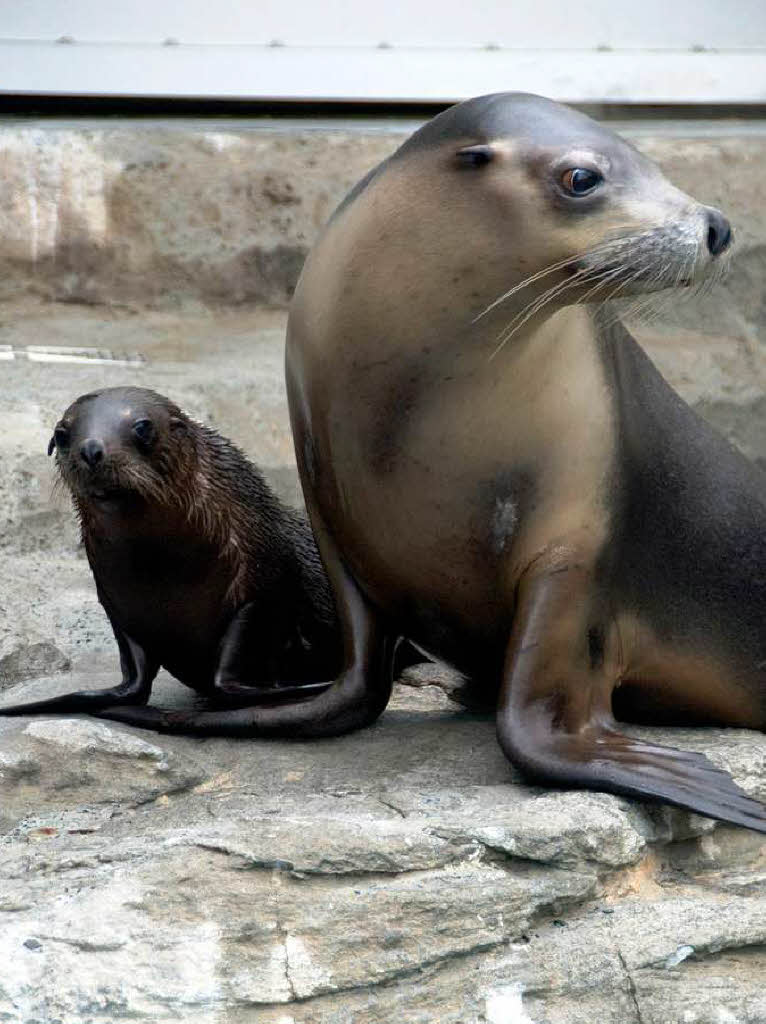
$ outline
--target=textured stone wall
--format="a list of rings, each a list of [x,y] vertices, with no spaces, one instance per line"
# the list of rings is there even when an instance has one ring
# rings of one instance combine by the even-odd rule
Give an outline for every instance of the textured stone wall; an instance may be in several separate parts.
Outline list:
[[[352,184],[397,144],[388,133],[359,137],[354,134],[154,128],[40,129],[11,127],[0,130],[0,265],[3,269],[2,295],[17,295],[20,289],[64,301],[171,307],[188,300],[227,304],[247,302],[287,303],[306,254],[322,223]]]
[[[288,299],[304,258],[322,224],[355,181],[396,147],[412,127],[317,129],[250,127],[234,121],[206,130],[203,123],[157,126],[149,122],[118,127],[28,126],[10,123],[0,128],[0,262],[3,269],[2,294],[13,297],[22,289],[65,301],[127,303],[142,306],[172,306],[184,300],[226,304],[248,302],[284,304]],[[766,184],[762,170],[766,156],[766,135],[746,129],[710,135],[716,128],[679,129],[679,135],[626,128],[638,147],[658,162],[674,182],[700,200],[724,208],[736,226],[744,263],[732,293],[745,320],[763,325],[766,309],[762,278],[766,259]]]

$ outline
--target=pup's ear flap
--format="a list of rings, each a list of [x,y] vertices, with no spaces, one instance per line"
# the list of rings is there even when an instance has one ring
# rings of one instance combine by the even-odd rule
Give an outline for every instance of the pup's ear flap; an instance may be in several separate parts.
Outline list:
[[[188,434],[188,425],[186,421],[180,418],[172,416],[169,421],[170,428],[173,433],[184,434]]]
[[[55,450],[56,444],[55,434],[52,435],[47,448],[47,452],[48,456],[51,456]]]

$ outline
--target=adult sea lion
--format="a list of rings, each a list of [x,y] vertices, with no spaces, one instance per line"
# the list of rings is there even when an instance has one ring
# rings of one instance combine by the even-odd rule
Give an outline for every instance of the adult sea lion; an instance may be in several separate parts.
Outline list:
[[[719,267],[732,237],[726,218],[673,188],[654,165],[614,133],[577,112],[535,95],[495,94],[459,104],[431,120],[357,186],[336,212],[307,260],[290,312],[286,364],[293,435],[307,506],[343,624],[345,668],[327,691],[285,706],[167,716],[149,709],[106,712],[110,718],[195,734],[326,736],[367,725],[379,716],[390,697],[392,640],[400,633],[459,668],[497,697],[497,735],[508,758],[536,780],[661,800],[766,832],[766,809],[701,755],[665,748],[620,734],[615,720],[766,727],[766,480],[675,394],[625,328],[599,305],[606,299],[696,283]]]

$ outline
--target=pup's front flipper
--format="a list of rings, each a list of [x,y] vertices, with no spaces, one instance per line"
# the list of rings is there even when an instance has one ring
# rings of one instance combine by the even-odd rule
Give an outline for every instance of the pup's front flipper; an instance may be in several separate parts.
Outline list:
[[[127,705],[140,706],[146,704],[151,694],[153,681],[159,669],[159,664],[151,658],[141,646],[112,625],[118,645],[123,678],[120,684],[113,687],[95,690],[75,691],[55,697],[23,704],[0,707],[0,716],[19,716],[43,714],[93,713],[99,710],[117,705]]]

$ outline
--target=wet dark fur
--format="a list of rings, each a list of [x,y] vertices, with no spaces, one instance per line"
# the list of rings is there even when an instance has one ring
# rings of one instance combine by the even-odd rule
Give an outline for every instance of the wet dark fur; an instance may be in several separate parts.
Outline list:
[[[253,652],[252,677],[263,681],[294,682],[325,672],[330,679],[337,670],[340,649],[338,628],[329,587],[308,522],[302,514],[281,504],[257,469],[233,443],[210,428],[191,419],[165,397],[142,389],[123,389],[143,403],[157,403],[186,425],[182,437],[164,436],[142,466],[130,458],[112,467],[111,480],[136,488],[138,499],[182,513],[201,542],[213,548],[220,563],[225,564],[229,583],[218,615],[222,626],[244,604],[255,600],[269,622],[262,632],[270,637],[270,647]],[[82,538],[93,573],[107,603],[116,581],[104,579],[103,548],[114,536],[104,538],[93,500],[68,466],[69,459],[56,452],[63,482],[71,489],[73,503],[81,523]],[[166,552],[148,549],[146,571],[158,584],[174,584],[172,573],[180,573],[188,554],[177,540],[179,563]],[[165,665],[184,682],[204,690],[214,667],[216,650],[209,650],[206,657],[190,659],[189,667],[172,663]],[[133,562],[138,573],[142,571],[140,557]],[[110,519],[112,535],[117,529]]]
[[[183,683],[219,703],[244,703],[267,695],[292,696],[303,680],[332,679],[340,668],[341,642],[332,596],[310,527],[304,515],[281,504],[258,470],[231,441],[188,417],[166,397],[142,388],[116,388],[81,396],[67,409],[51,440],[62,484],[70,492],[100,600],[112,624],[121,655],[123,682],[109,689],[68,694],[42,702],[3,708],[0,713],[98,711],[113,704],[143,704],[148,700],[155,674],[162,665]],[[151,440],[143,443],[134,430],[141,418],[152,424]],[[103,446],[103,456],[92,465],[82,452],[91,443]]]

